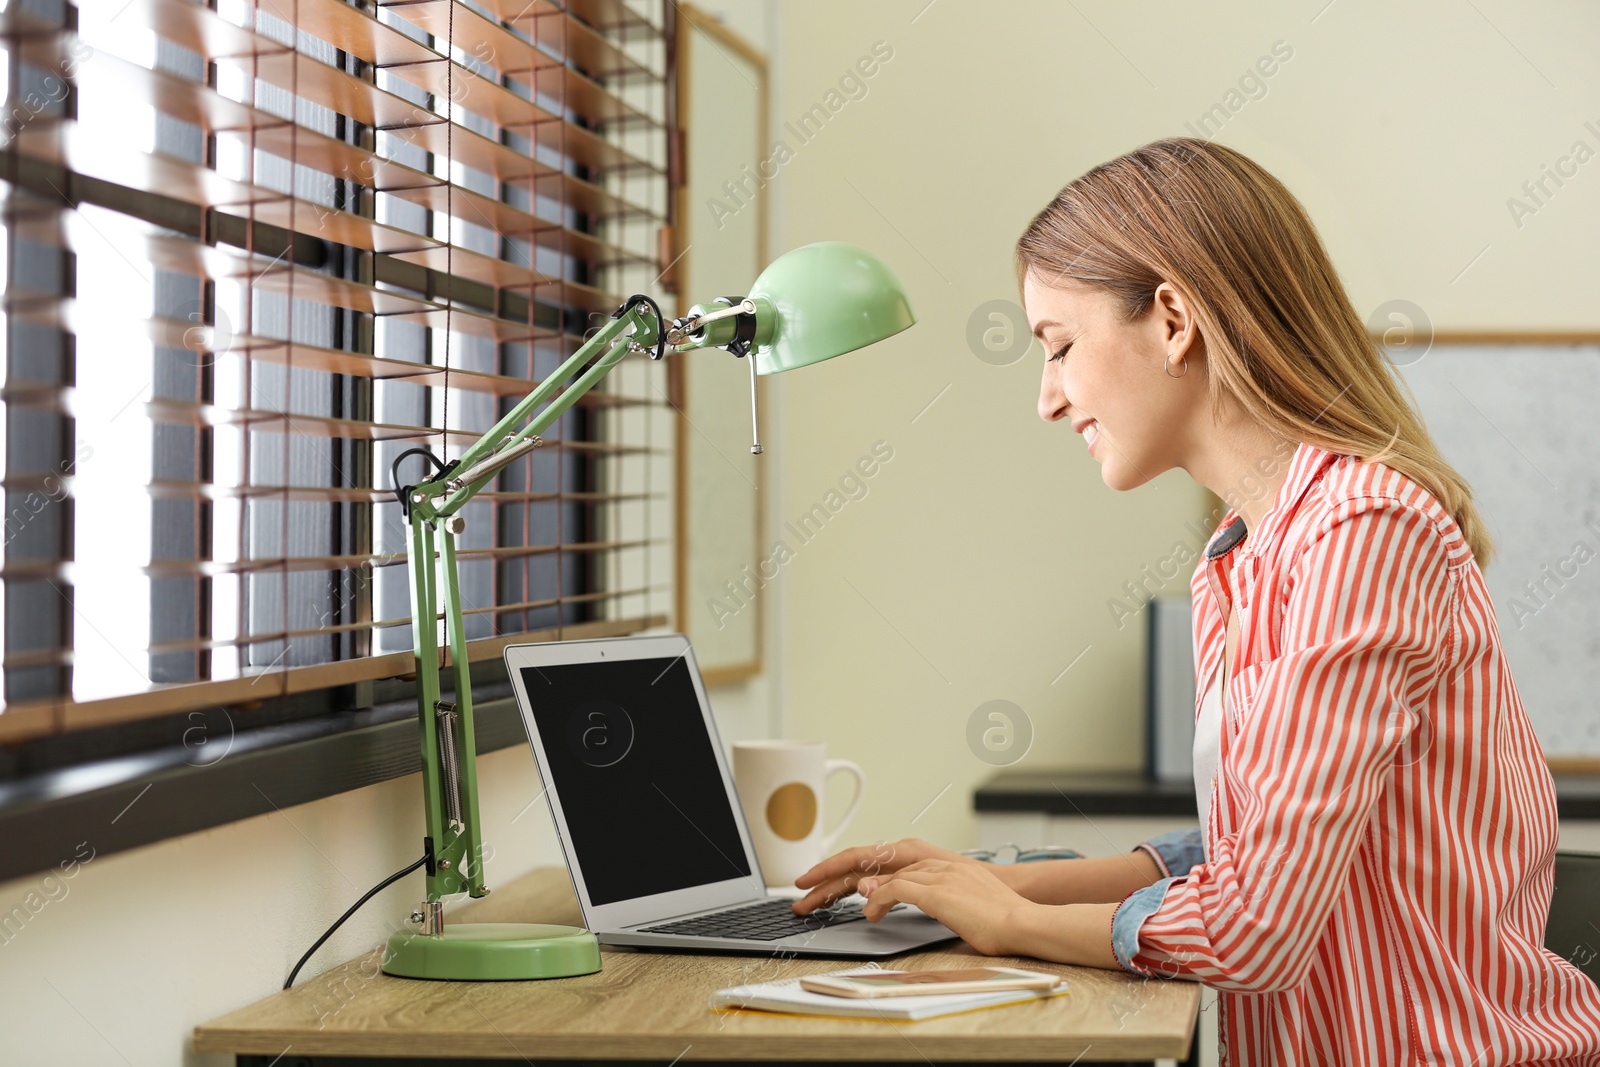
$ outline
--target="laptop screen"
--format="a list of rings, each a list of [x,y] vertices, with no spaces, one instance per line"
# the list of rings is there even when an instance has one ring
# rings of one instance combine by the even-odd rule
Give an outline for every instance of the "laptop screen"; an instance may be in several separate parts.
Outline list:
[[[522,681],[545,754],[550,787],[558,794],[579,869],[595,906],[752,875],[685,656],[522,667]]]

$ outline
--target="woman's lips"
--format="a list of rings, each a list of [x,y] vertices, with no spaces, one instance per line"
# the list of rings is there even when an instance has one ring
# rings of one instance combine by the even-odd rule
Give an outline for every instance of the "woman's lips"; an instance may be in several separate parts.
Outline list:
[[[1090,418],[1089,419],[1075,420],[1072,425],[1073,431],[1084,436],[1086,444],[1091,450],[1095,441],[1099,435],[1097,420]]]

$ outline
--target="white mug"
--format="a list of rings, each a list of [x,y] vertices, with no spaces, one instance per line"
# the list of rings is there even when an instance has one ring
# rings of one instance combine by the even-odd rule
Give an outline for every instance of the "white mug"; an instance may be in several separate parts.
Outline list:
[[[746,741],[733,743],[733,769],[735,784],[767,886],[792,888],[796,878],[831,853],[836,842],[860,808],[864,796],[865,776],[861,766],[847,759],[826,759],[825,744],[787,741]],[[857,786],[850,805],[834,830],[823,833],[822,805],[826,779],[839,770],[854,775]]]

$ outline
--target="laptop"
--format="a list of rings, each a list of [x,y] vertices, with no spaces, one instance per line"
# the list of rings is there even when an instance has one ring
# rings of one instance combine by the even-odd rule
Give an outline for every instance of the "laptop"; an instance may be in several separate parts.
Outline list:
[[[864,958],[896,955],[957,937],[956,933],[910,904],[901,903],[875,922],[863,918],[861,897],[850,897],[801,917],[792,913],[793,896],[768,893],[690,643],[683,634],[509,645],[503,653],[586,926],[602,944],[660,949]]]

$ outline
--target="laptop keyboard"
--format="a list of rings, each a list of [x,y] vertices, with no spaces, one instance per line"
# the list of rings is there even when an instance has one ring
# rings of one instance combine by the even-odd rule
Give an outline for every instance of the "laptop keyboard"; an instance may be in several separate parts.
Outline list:
[[[832,926],[864,919],[864,903],[840,903],[828,908],[819,908],[805,915],[793,913],[791,898],[776,897],[722,911],[640,928],[644,932],[768,941]],[[897,903],[890,911],[904,906]]]

